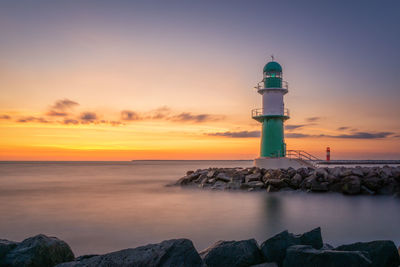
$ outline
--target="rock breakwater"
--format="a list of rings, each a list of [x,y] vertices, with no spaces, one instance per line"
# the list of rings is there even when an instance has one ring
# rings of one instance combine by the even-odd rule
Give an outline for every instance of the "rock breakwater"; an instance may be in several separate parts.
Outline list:
[[[399,267],[400,259],[395,243],[387,240],[367,242],[361,242],[335,247],[323,242],[320,228],[318,227],[308,232],[297,235],[284,231],[266,240],[260,245],[253,239],[237,241],[219,241],[199,253],[194,247],[192,241],[183,238],[167,240],[160,243],[126,249],[101,255],[85,255],[75,258],[70,248],[65,242],[53,237],[42,235],[29,238],[20,243],[6,240],[0,239],[0,266],[15,267],[88,267],[95,266],[104,267],[113,266],[126,267],[131,266],[162,267],[182,267],[187,266],[212,267],[216,266],[237,267],[324,267]]]
[[[273,192],[283,190],[300,190],[310,192],[339,192],[348,195],[356,195],[360,194],[369,195],[393,195],[400,196],[400,166],[395,167],[386,166],[382,167],[362,167],[348,168],[344,167],[324,168],[301,168],[296,170],[292,168],[284,169],[266,169],[254,167],[250,168],[217,168],[199,169],[195,171],[188,171],[186,175],[177,181],[174,185],[187,186],[196,186],[203,189],[224,190],[238,190],[255,191],[264,190],[268,192]]]

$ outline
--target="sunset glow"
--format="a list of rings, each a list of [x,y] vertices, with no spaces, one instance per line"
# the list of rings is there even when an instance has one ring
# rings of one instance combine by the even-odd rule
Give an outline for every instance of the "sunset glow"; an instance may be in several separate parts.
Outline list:
[[[291,119],[286,122],[286,141],[288,149],[302,149],[323,159],[327,145],[331,147],[332,159],[396,159],[400,158],[399,52],[400,42],[395,13],[384,6],[362,6],[355,22],[349,27],[343,27],[349,19],[354,20],[350,5],[346,11],[335,7],[332,17],[321,18],[316,9],[304,7],[305,15],[298,14],[294,6],[280,4],[276,7],[279,12],[264,12],[269,3],[261,1],[230,3],[200,3],[190,6],[175,0],[171,5],[122,2],[118,9],[104,2],[70,3],[66,1],[48,2],[44,1],[28,2],[23,6],[10,1],[0,3],[0,31],[2,35],[0,71],[0,160],[123,160],[146,159],[253,159],[258,156],[260,143],[259,137],[260,125],[251,118],[251,109],[261,107],[261,98],[252,87],[262,79],[262,68],[272,53],[283,66],[283,78],[289,82],[289,92],[285,97],[285,102],[291,113]],[[386,13],[385,20],[369,21],[371,11]],[[313,25],[312,16],[318,16],[321,21],[320,25]],[[289,15],[284,18],[274,15],[284,12]],[[379,37],[379,41],[371,39],[371,33]]]

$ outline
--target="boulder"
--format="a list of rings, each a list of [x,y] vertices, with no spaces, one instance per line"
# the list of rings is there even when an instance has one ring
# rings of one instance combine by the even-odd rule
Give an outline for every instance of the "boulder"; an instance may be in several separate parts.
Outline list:
[[[302,181],[302,176],[300,174],[296,173],[292,178],[290,181],[290,185],[295,188],[297,189],[300,185]]]
[[[314,192],[326,192],[328,191],[328,187],[329,183],[327,182],[317,182],[315,179],[311,185],[311,190]]]
[[[396,247],[393,241],[374,241],[370,242],[360,242],[352,244],[339,246],[334,250],[345,251],[365,251],[369,253],[372,263],[371,267],[398,267],[400,264],[400,260],[398,252]]]
[[[57,267],[74,267],[93,266],[102,267],[117,266],[121,267],[136,266],[146,266],[150,267],[155,266],[163,267],[172,266],[204,266],[204,263],[195,249],[192,242],[187,239],[172,239],[156,244],[151,244],[135,248],[132,248],[92,257],[78,261],[69,262],[57,265]]]
[[[359,194],[361,190],[361,182],[359,177],[357,176],[350,176],[343,178],[342,192],[345,194],[354,195]]]
[[[251,181],[253,182],[249,182],[247,183],[248,187],[256,189],[261,189],[265,187],[265,184],[263,182],[259,181]]]
[[[286,257],[283,263],[283,267],[315,267],[319,266],[324,267],[365,267],[370,266],[371,262],[365,253],[358,251],[346,251],[324,250],[319,250],[315,249],[310,246],[300,245],[295,245],[288,248],[286,253]]]
[[[328,175],[328,173],[326,169],[324,168],[318,168],[315,170],[315,174],[319,182],[320,181],[327,181]]]
[[[215,170],[211,170],[207,173],[207,177],[210,178],[211,178],[215,175],[216,171]]]
[[[208,267],[221,266],[231,267],[248,266],[257,264],[262,262],[262,256],[259,249],[258,245],[254,239],[248,239],[250,240],[236,241],[219,241],[210,247],[200,252],[202,258]]]
[[[263,263],[255,265],[251,265],[250,267],[278,267],[278,264],[273,262],[270,263],[266,262],[264,263]]]
[[[312,230],[301,235],[295,235],[290,233],[286,230],[270,238],[261,244],[261,251],[264,257],[265,261],[270,262],[277,262],[279,266],[282,266],[283,259],[285,258],[287,248],[294,245],[309,245],[316,249],[320,249],[323,245],[320,226]]]
[[[0,239],[0,267],[1,265],[2,259],[5,257],[8,252],[15,248],[18,244],[17,242],[7,240],[3,239]]]
[[[246,183],[254,181],[261,181],[261,173],[255,173],[251,174],[245,176],[245,181]]]
[[[70,261],[74,260],[74,255],[67,243],[55,237],[48,237],[42,234],[26,239],[17,245],[12,250],[7,253],[2,262],[0,262],[0,266],[13,266],[46,267],[51,267],[59,263]]]
[[[362,180],[362,185],[363,185],[369,189],[375,191],[377,191],[382,187],[383,183],[383,179],[377,176],[370,176],[363,179]]]
[[[226,188],[227,184],[226,182],[218,181],[216,182],[215,182],[213,186],[210,188],[217,190],[224,190]]]
[[[267,187],[269,185],[270,185],[274,187],[279,189],[285,187],[289,185],[283,180],[279,179],[268,179],[266,182]]]
[[[231,181],[231,177],[229,177],[226,173],[222,172],[220,173],[216,176],[216,180],[219,181],[225,182],[229,182]]]

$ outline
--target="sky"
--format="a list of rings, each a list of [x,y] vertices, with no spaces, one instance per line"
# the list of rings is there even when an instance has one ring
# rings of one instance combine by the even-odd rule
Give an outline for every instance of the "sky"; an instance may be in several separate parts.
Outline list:
[[[259,154],[261,124],[251,118],[251,109],[261,108],[261,96],[253,88],[262,78],[262,70],[272,54],[283,67],[283,77],[289,84],[289,92],[285,96],[285,107],[290,110],[290,119],[286,121],[285,139],[288,149],[304,150],[320,158],[324,158],[326,146],[331,148],[331,159],[400,159],[400,26],[400,1],[181,1],[175,0],[153,1],[39,1],[0,1],[0,160],[123,160],[146,159],[255,159]]]

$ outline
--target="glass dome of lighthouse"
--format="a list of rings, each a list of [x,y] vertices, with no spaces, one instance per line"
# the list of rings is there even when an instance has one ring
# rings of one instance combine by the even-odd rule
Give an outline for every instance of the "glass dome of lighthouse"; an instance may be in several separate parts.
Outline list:
[[[271,72],[282,72],[282,68],[280,64],[279,63],[275,61],[270,61],[272,62],[268,62],[264,67],[263,71],[264,73]]]
[[[282,84],[282,68],[280,64],[278,62],[274,61],[270,61],[264,66],[263,71],[264,82],[265,88],[281,88]]]

